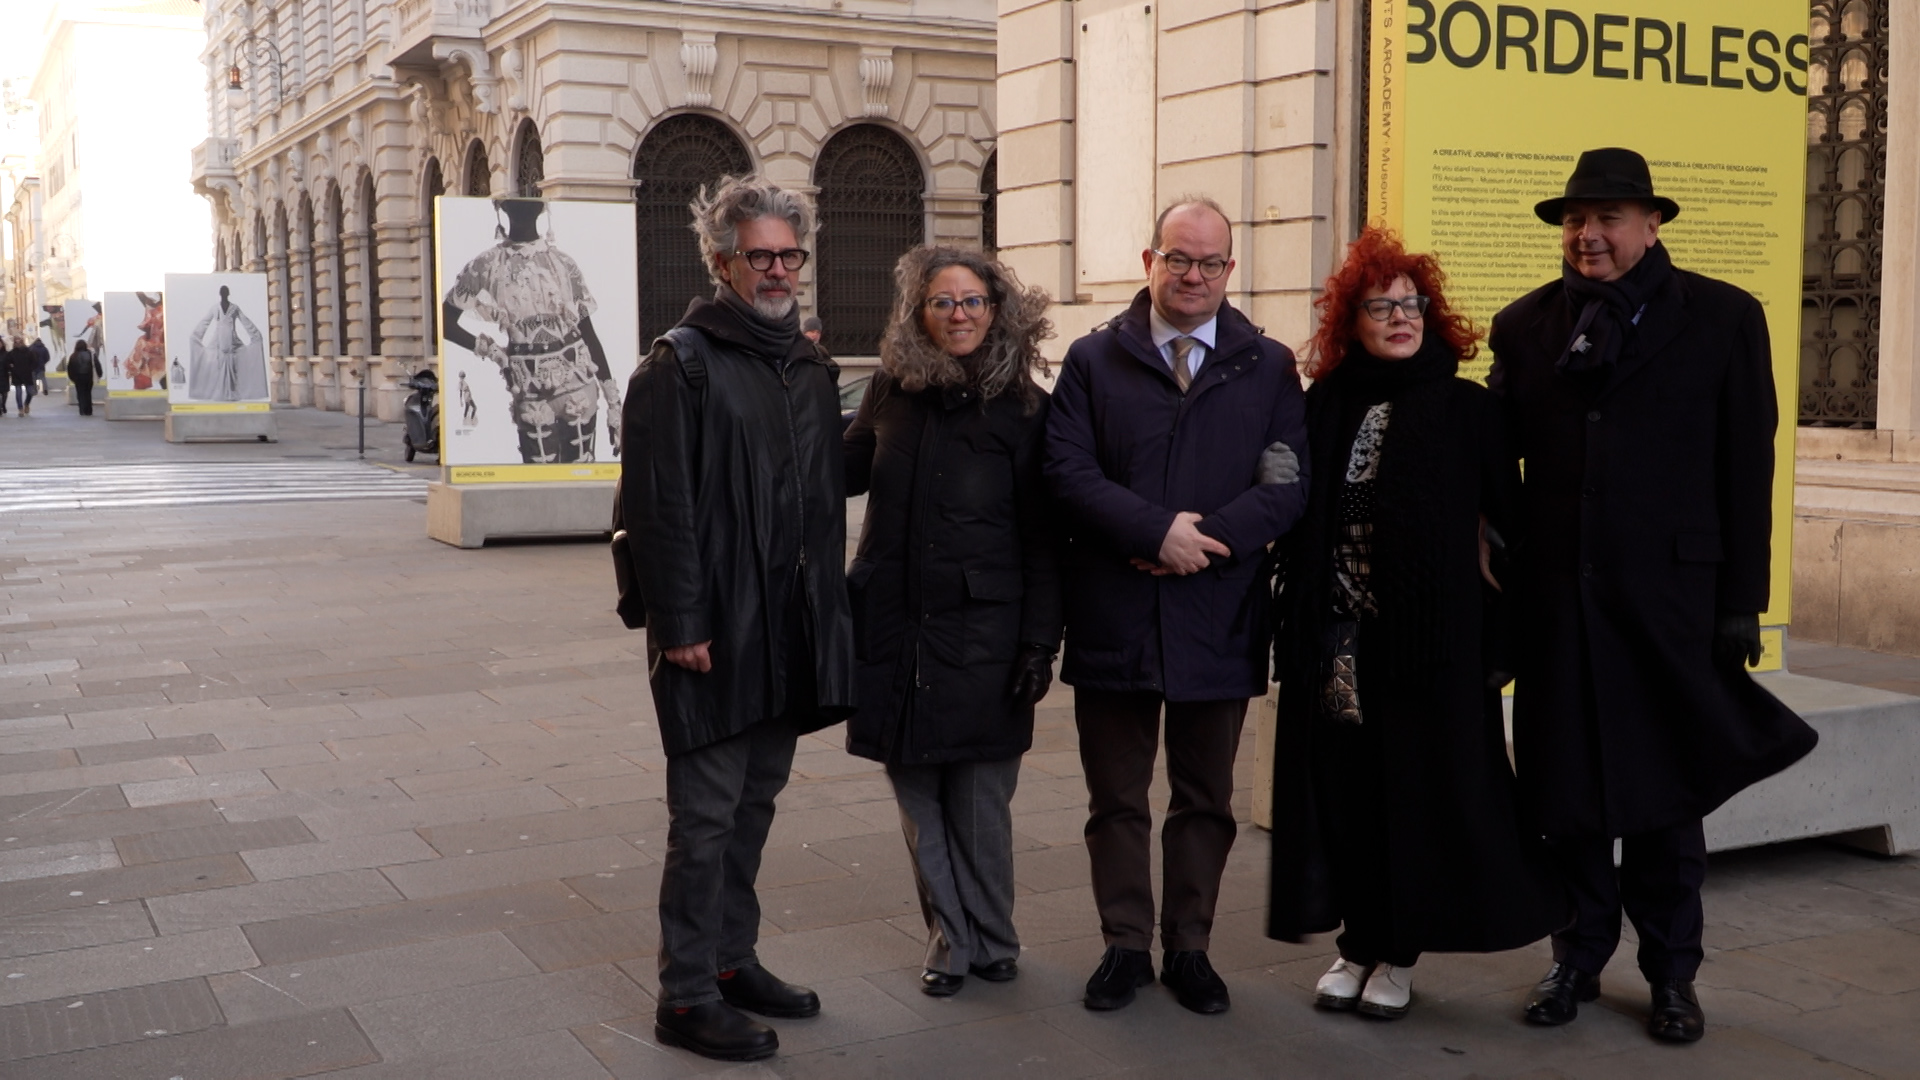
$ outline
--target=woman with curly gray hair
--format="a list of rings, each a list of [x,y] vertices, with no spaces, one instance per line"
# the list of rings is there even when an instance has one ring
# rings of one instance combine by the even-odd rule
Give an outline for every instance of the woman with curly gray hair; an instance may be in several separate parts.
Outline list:
[[[881,367],[844,438],[848,493],[870,495],[857,555],[848,572],[856,640],[858,713],[849,721],[849,752],[883,762],[895,790],[929,933],[922,990],[933,997],[956,994],[970,972],[993,982],[1014,979],[1019,946],[1012,922],[1013,878],[1010,806],[1022,755],[1032,744],[1033,708],[1048,690],[1061,633],[1061,603],[1040,462],[1048,399],[1033,377],[1043,366],[1038,343],[1051,334],[1044,291],[1023,288],[1011,270],[975,251],[933,245],[908,252],[896,267],[897,304],[881,345]]]

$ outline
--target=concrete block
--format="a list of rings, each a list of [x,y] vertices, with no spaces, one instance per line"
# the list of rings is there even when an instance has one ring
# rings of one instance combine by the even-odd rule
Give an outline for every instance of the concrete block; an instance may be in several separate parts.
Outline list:
[[[166,397],[134,397],[109,395],[106,400],[105,415],[107,420],[160,419],[166,417],[170,411]]]
[[[277,427],[272,411],[168,413],[165,419],[165,440],[173,444],[197,440],[235,440],[256,439],[263,442],[277,442]]]
[[[428,489],[428,537],[457,547],[478,549],[490,538],[603,534],[610,530],[615,484],[611,481],[458,485],[435,482]]]
[[[1877,689],[1780,673],[1759,674],[1755,680],[1818,730],[1821,742],[1812,753],[1789,769],[1739,794],[1705,820],[1710,852],[1820,836],[1836,837],[1883,854],[1902,854],[1920,850],[1920,698]]]
[[[1843,521],[1825,518],[1796,517],[1793,524],[1792,633],[1795,639],[1831,643],[1839,641],[1840,617]]]

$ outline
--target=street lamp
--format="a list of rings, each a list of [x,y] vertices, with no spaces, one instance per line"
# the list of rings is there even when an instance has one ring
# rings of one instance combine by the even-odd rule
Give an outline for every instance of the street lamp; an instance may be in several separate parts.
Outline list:
[[[283,82],[284,64],[280,51],[272,42],[250,32],[235,44],[234,59],[228,70],[228,92],[231,97],[244,91],[240,60],[244,58],[251,67],[266,66],[272,77],[275,104],[283,101]]]

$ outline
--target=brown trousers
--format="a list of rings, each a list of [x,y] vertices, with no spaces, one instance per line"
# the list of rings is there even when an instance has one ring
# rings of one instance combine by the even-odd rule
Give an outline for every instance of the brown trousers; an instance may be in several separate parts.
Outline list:
[[[1233,767],[1249,700],[1244,699],[1191,703],[1165,702],[1158,693],[1075,690],[1075,716],[1091,811],[1085,832],[1092,868],[1093,889],[1107,945],[1148,951],[1152,944],[1155,907],[1151,871],[1151,811],[1148,796],[1158,749],[1161,711],[1166,713],[1167,769],[1172,793],[1162,831],[1163,875],[1160,926],[1164,950],[1207,950],[1225,864],[1238,831],[1232,808]]]

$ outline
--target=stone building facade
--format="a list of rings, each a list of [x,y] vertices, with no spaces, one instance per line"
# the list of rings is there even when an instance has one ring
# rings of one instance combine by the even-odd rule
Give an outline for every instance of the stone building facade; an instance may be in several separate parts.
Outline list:
[[[354,407],[346,388],[370,369],[382,414],[399,409],[398,376],[434,352],[433,197],[443,194],[633,201],[638,204],[642,337],[665,330],[693,296],[711,289],[698,264],[685,206],[695,189],[725,173],[755,170],[814,195],[823,220],[800,296],[804,310],[824,317],[831,349],[853,357],[874,351],[898,253],[926,239],[975,244],[991,239],[995,131],[994,0],[871,0],[574,4],[561,0],[206,0],[208,139],[192,152],[192,181],[215,207],[215,266],[268,274],[276,390],[298,403]]]

